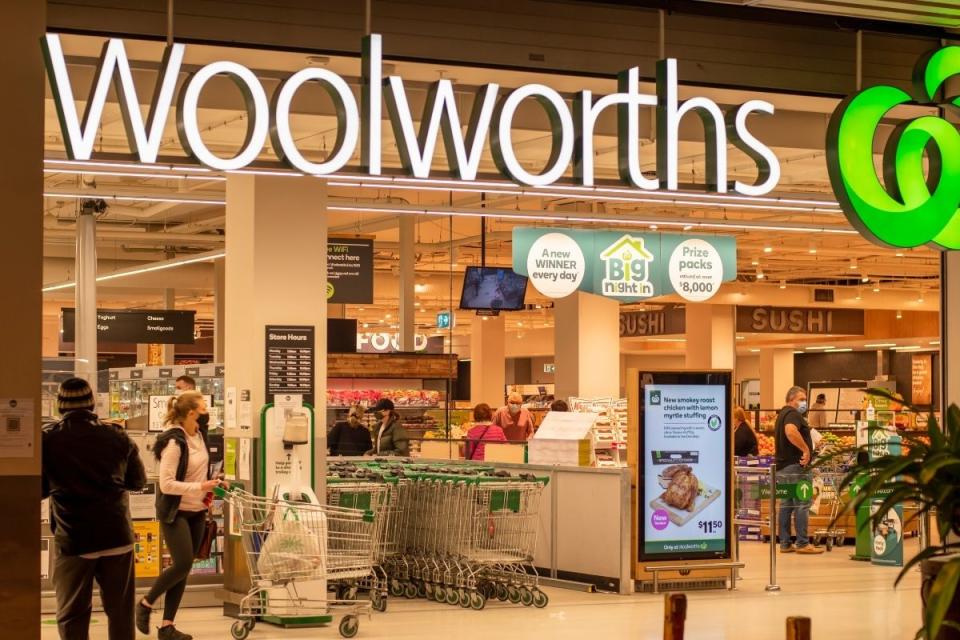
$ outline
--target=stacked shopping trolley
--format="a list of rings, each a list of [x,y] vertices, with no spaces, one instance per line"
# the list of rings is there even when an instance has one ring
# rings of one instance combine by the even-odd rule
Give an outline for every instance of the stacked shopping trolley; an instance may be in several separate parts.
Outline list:
[[[518,476],[481,466],[439,466],[381,461],[359,463],[345,462],[331,464],[327,487],[328,504],[343,507],[358,507],[375,513],[377,544],[370,578],[343,582],[337,592],[349,600],[361,591],[368,591],[375,609],[386,610],[386,594],[411,598],[421,597],[466,608],[483,609],[490,598],[544,608],[549,598],[539,588],[533,560],[536,544],[540,498],[547,479],[524,474]]]

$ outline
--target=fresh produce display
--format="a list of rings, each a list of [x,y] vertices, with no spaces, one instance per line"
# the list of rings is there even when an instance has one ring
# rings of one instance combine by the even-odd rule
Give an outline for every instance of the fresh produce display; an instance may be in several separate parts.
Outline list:
[[[761,434],[757,434],[759,455],[764,456],[770,456],[775,454],[775,442],[772,436],[760,433]]]
[[[440,403],[440,392],[431,390],[378,390],[366,389],[362,390],[340,389],[327,389],[327,404],[329,408],[347,407],[357,404],[367,407],[374,406],[379,399],[386,398],[392,400],[397,407],[437,407]]]

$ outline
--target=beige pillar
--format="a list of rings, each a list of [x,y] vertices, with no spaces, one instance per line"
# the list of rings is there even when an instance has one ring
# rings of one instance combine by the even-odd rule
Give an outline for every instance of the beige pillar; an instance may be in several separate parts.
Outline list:
[[[162,345],[162,364],[165,366],[172,366],[175,362],[175,351],[176,345],[172,344]],[[176,302],[175,289],[171,288],[164,289],[163,309],[168,310],[174,310],[176,307]]]
[[[322,497],[326,465],[325,399],[326,395],[326,329],[327,307],[325,286],[326,278],[326,183],[321,179],[229,174],[227,181],[227,212],[225,300],[225,387],[250,392],[254,419],[253,431],[245,433],[231,430],[227,437],[259,436],[259,413],[265,402],[265,326],[270,325],[311,325],[315,327],[316,355],[314,384],[316,421],[315,444],[315,488]]]
[[[225,314],[225,302],[226,298],[225,293],[226,263],[225,259],[214,260],[215,277],[214,288],[214,363],[223,363],[225,355],[225,334],[224,330]]]
[[[8,151],[0,156],[0,190],[4,195],[4,227],[0,237],[0,308],[7,310],[0,318],[0,398],[17,398],[33,404],[32,419],[21,426],[33,435],[33,445],[25,457],[0,458],[0,511],[3,515],[2,564],[0,571],[0,619],[3,625],[3,637],[20,640],[40,640],[40,487],[39,470],[41,355],[42,329],[43,215],[44,77],[40,43],[46,29],[46,3],[33,0],[11,0],[0,4],[0,21],[7,26],[0,41],[0,60],[4,61],[5,97],[0,103],[0,133]]]
[[[688,303],[685,308],[686,324],[686,351],[685,366],[689,369],[705,369],[734,370],[736,361],[735,338],[735,307],[728,305],[694,304]]]
[[[620,392],[619,307],[618,301],[578,291],[571,295],[555,301],[554,309],[556,322],[554,337],[555,347],[555,396],[559,399],[567,399],[571,397],[617,397]]]
[[[762,410],[777,410],[784,405],[787,391],[794,385],[794,354],[792,348],[784,348],[776,349],[760,349],[760,402]]]
[[[415,301],[416,297],[415,286],[415,266],[416,262],[415,233],[415,217],[407,215],[401,215],[399,219],[399,321],[399,343],[400,351],[407,352],[415,352],[415,318],[416,314]]]
[[[471,404],[485,402],[496,409],[504,404],[506,379],[505,372],[505,328],[504,315],[496,317],[473,317],[471,327],[471,343],[470,347],[471,359],[470,377],[471,381]]]

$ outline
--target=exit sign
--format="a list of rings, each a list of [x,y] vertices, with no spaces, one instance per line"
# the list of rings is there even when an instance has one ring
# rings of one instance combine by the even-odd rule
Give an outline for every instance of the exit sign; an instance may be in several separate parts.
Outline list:
[[[543,366],[543,372],[549,374],[554,374],[556,368],[555,363],[545,363]]]
[[[437,313],[437,329],[448,329],[452,327],[453,319],[452,313],[449,311],[442,311]]]

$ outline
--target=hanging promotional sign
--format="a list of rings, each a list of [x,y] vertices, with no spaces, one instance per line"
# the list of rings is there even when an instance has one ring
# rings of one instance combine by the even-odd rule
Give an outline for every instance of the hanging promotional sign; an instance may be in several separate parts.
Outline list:
[[[881,245],[896,247],[934,246],[943,249],[960,249],[960,218],[957,214],[960,203],[960,134],[954,124],[939,116],[927,115],[899,124],[888,139],[883,155],[883,180],[878,174],[874,161],[874,142],[878,130],[890,111],[904,104],[917,103],[939,107],[960,105],[960,97],[949,87],[943,100],[941,89],[949,79],[960,73],[960,47],[948,46],[920,57],[914,69],[914,96],[894,86],[881,85],[867,88],[845,99],[835,110],[829,125],[826,144],[828,171],[834,191],[847,218],[864,236]],[[924,171],[927,157],[936,166],[929,177]]]
[[[372,304],[374,299],[373,239],[343,239],[329,238],[327,246],[327,302],[334,304]]]
[[[721,282],[736,279],[736,240],[730,237],[710,237],[704,238],[656,233],[634,234],[612,231],[514,227],[513,232],[513,271],[528,277],[532,285],[542,294],[552,298],[561,298],[579,290],[627,302],[634,302],[675,293],[692,302],[703,302],[719,292]]]
[[[618,74],[618,92],[595,98],[590,90],[575,92],[571,105],[558,90],[536,83],[505,90],[493,82],[478,88],[470,114],[460,113],[461,103],[449,78],[430,84],[418,132],[403,77],[384,74],[382,36],[368,35],[362,41],[362,74],[359,100],[346,80],[330,69],[311,66],[289,74],[269,99],[263,83],[251,69],[233,61],[217,60],[196,69],[181,83],[186,44],[168,44],[162,59],[157,61],[158,76],[154,92],[141,101],[150,105],[145,119],[123,39],[106,39],[89,93],[75,95],[60,37],[49,33],[40,41],[68,160],[91,160],[111,86],[115,91],[130,150],[144,165],[157,162],[168,117],[174,104],[179,143],[187,155],[204,166],[223,172],[240,169],[256,161],[268,140],[278,159],[292,169],[310,175],[330,175],[344,168],[359,146],[362,171],[372,176],[382,175],[382,116],[388,118],[404,172],[418,178],[430,178],[438,145],[443,145],[449,171],[456,180],[475,181],[487,145],[500,174],[522,185],[541,187],[555,183],[570,171],[581,185],[594,186],[594,129],[604,110],[617,109],[619,174],[625,184],[644,190],[679,189],[679,131],[683,117],[695,112],[705,124],[708,161],[707,189],[723,194],[731,190],[750,197],[766,194],[778,186],[780,163],[770,148],[751,134],[747,124],[752,114],[774,114],[774,104],[756,99],[726,110],[702,95],[680,101],[677,60],[665,59],[656,64],[656,94],[640,94],[640,68],[633,67]],[[242,150],[228,158],[217,155],[208,145],[198,111],[201,97],[212,79],[225,76],[243,95],[247,133]],[[300,149],[291,127],[291,105],[304,84],[316,82],[333,102],[337,122],[335,145],[323,162],[308,160]],[[545,169],[532,174],[518,156],[513,136],[514,121],[524,102],[536,103],[549,116],[552,151]],[[640,167],[640,120],[652,106],[656,109],[657,177],[648,177]],[[729,145],[734,145],[756,164],[756,179],[752,184],[729,179],[728,160]],[[83,119],[79,115],[77,97],[86,104]]]

